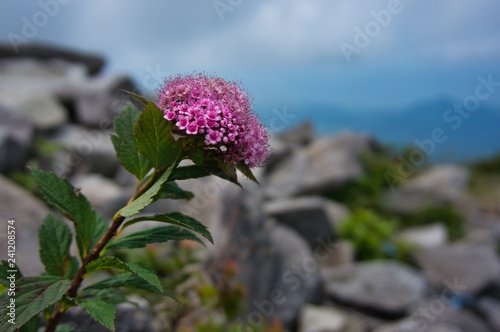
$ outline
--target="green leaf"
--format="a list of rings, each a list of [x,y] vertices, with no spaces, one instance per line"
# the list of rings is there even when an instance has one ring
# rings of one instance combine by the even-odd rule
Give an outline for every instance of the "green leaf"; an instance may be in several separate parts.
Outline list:
[[[127,297],[117,290],[113,288],[107,289],[100,289],[86,288],[81,294],[78,298],[79,300],[98,299],[110,303],[117,305],[118,304],[127,302]]]
[[[199,148],[201,149],[196,149],[188,151],[187,155],[189,159],[191,159],[195,164],[200,166],[204,164],[206,158],[206,154],[207,152],[203,149]]]
[[[176,169],[172,175],[171,180],[182,180],[199,178],[214,175],[242,187],[236,179],[229,176],[217,166],[203,166],[191,165],[189,166],[185,166],[176,168]]]
[[[96,215],[86,197],[73,187],[66,179],[62,179],[51,173],[48,173],[38,169],[34,169],[33,173],[41,193],[47,203],[55,208],[75,224],[76,236],[76,240],[82,260],[87,256],[91,249],[95,232],[96,222]]]
[[[123,226],[123,228],[127,227],[138,222],[145,221],[155,221],[162,222],[186,228],[196,232],[203,236],[213,244],[213,240],[211,235],[206,226],[194,218],[190,217],[178,212],[173,212],[171,213],[163,214],[159,214],[152,216],[148,216],[138,217],[130,220],[126,222]]]
[[[30,320],[33,316],[37,315],[51,305],[59,301],[71,286],[71,281],[62,279],[55,276],[44,275],[37,277],[27,277],[17,280],[16,295],[16,325],[8,323],[9,316],[3,314],[0,318],[0,331],[10,332],[15,330],[17,327],[22,326]]]
[[[135,263],[125,263],[115,257],[103,257],[88,264],[87,268],[87,272],[90,273],[98,270],[107,269],[118,269],[123,270],[134,273],[137,276],[141,278],[155,288],[156,292],[164,293],[160,281],[154,271],[141,266]]]
[[[77,298],[76,302],[83,310],[90,314],[92,318],[110,330],[114,331],[115,327],[115,323],[114,323],[116,312],[115,305],[111,303],[106,302],[100,299],[77,300]]]
[[[188,200],[193,199],[194,195],[191,191],[186,191],[179,187],[177,183],[173,181],[169,181],[165,183],[164,183],[159,192],[158,193],[158,198],[161,199],[181,199]]]
[[[258,180],[255,177],[253,173],[249,167],[248,166],[248,165],[243,162],[241,162],[236,165],[236,168],[241,172],[248,178],[252,181],[258,184],[259,184]]]
[[[140,115],[138,121],[134,127],[134,132],[139,152],[147,158],[155,169],[163,169],[171,165],[177,158],[180,152],[181,146],[180,141],[176,141],[171,133],[175,128],[174,124],[164,119],[164,114],[154,103],[149,102],[145,109]]]
[[[148,100],[147,100],[144,98],[133,92],[127,90],[121,89],[124,92],[130,95],[137,100],[143,104],[146,105],[148,104]]]
[[[145,281],[145,280],[130,272],[125,272],[127,273],[122,273],[96,283],[86,289],[107,289],[119,287],[125,287],[144,290],[151,292],[157,292],[158,290],[153,286]],[[175,296],[171,292],[164,290],[163,294],[172,298],[175,299]]]
[[[137,177],[140,182],[151,168],[151,164],[138,150],[134,133],[134,126],[137,122],[139,117],[139,112],[133,104],[127,103],[125,110],[115,118],[114,127],[116,134],[111,136],[111,139],[117,154],[118,159],[125,169]]]
[[[150,228],[123,236],[109,243],[107,247],[116,249],[120,248],[141,248],[151,243],[158,243],[165,242],[169,240],[192,240],[204,244],[201,240],[188,230],[172,226],[162,226],[158,227]]]
[[[67,260],[66,271],[64,277],[66,279],[73,279],[78,271],[78,270],[80,267],[80,262],[75,257],[71,256],[70,256],[68,262]]]
[[[171,175],[173,168],[176,166],[177,162],[174,162],[156,181],[147,191],[131,203],[120,210],[117,213],[124,217],[129,217],[134,215],[138,213],[156,199],[158,199],[158,193],[162,187],[164,183],[168,181]]]
[[[40,258],[45,267],[47,274],[58,276],[64,276],[69,258],[69,250],[72,238],[71,232],[69,228],[62,220],[52,213],[48,214],[39,230],[40,254]]]
[[[39,328],[40,324],[40,317],[37,315],[35,315],[26,323],[19,329],[19,332],[37,332]]]
[[[107,221],[101,214],[96,212],[95,219],[96,217],[96,222],[95,229],[92,241],[91,248],[94,248],[107,231],[109,229],[109,225]]]

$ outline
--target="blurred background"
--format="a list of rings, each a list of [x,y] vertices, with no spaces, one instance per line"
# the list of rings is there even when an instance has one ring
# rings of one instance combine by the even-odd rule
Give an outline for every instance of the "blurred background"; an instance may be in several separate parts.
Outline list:
[[[44,43],[102,55],[106,60],[105,73],[128,73],[142,91],[153,93],[165,76],[193,72],[205,72],[241,82],[253,97],[255,110],[268,122],[273,115],[273,109],[286,107],[294,123],[307,119],[312,119],[318,134],[329,134],[347,127],[372,133],[386,142],[399,145],[428,137],[434,128],[442,127],[450,138],[435,151],[434,160],[463,160],[492,154],[500,149],[500,140],[496,130],[500,97],[497,86],[488,98],[480,101],[479,109],[456,130],[450,127],[456,122],[443,120],[443,114],[455,104],[474,94],[479,78],[492,76],[494,81],[500,81],[500,68],[498,61],[500,54],[500,24],[497,18],[500,4],[490,0],[451,2],[411,1],[358,1],[354,3],[338,1],[190,1],[144,1],[140,3],[113,1],[58,1],[56,6],[47,5],[48,19],[36,13],[45,8],[38,2],[6,0],[1,2],[0,41],[7,44]],[[34,31],[27,26],[34,24]]]
[[[175,292],[178,302],[135,291],[125,295],[139,306],[118,306],[117,331],[271,331],[402,332],[425,331],[500,332],[500,8],[498,0],[457,1],[365,0],[358,1],[250,0],[154,1],[1,0],[0,5],[0,219],[17,218],[19,264],[26,276],[40,274],[44,268],[33,253],[38,251],[38,229],[48,210],[37,197],[36,186],[26,166],[40,167],[68,178],[104,216],[109,218],[130,199],[136,180],[119,165],[109,138],[113,119],[130,99],[121,88],[153,98],[167,76],[201,72],[241,83],[253,99],[253,107],[269,128],[273,151],[265,168],[256,170],[260,188],[243,179],[245,191],[213,178],[178,183],[197,197],[191,201],[158,201],[146,212],[155,213],[177,210],[203,221],[214,235],[215,245],[202,248],[188,242],[150,245],[143,250],[121,251],[116,254],[156,268],[165,287]],[[107,331],[80,312],[70,311],[65,320],[76,322],[80,330]]]

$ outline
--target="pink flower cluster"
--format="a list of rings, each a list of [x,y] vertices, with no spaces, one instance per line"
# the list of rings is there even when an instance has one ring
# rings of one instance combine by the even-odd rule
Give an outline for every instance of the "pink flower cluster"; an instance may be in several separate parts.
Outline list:
[[[262,166],[267,157],[269,148],[268,141],[269,137],[267,132],[256,115],[252,113],[248,96],[234,83],[227,82],[220,78],[213,78],[201,74],[194,76],[178,76],[167,80],[159,93],[157,105],[164,113],[164,118],[169,121],[173,121],[180,132],[190,135],[200,135],[207,146],[216,148],[219,153],[224,156],[225,161],[232,164],[236,164],[242,161],[250,167]]]

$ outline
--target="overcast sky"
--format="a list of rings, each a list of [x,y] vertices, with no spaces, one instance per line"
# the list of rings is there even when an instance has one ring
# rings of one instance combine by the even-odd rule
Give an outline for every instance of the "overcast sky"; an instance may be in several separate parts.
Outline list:
[[[240,80],[260,107],[291,105],[298,103],[329,103],[350,108],[375,109],[400,107],[424,99],[448,96],[460,100],[473,93],[478,77],[491,74],[500,82],[500,1],[490,0],[422,1],[412,0],[362,0],[358,1],[308,0],[194,0],[136,1],[114,0],[42,0],[38,1],[0,0],[0,42],[8,42],[14,33],[30,42],[47,42],[105,55],[109,62],[106,71],[131,74],[142,89],[154,87],[153,81],[147,79],[149,71],[159,70],[162,75],[199,71],[217,74],[233,80]],[[28,22],[40,25],[34,36],[23,35],[23,26]],[[500,89],[488,102],[500,104]],[[49,14],[43,23],[44,11]]]

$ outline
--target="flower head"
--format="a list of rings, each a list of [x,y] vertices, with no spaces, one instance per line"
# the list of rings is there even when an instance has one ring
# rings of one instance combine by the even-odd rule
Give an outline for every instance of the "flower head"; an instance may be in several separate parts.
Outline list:
[[[213,148],[229,163],[234,165],[243,161],[249,167],[262,166],[268,155],[269,145],[269,135],[257,116],[251,111],[250,102],[247,94],[240,89],[237,84],[229,82],[217,77],[210,77],[200,74],[198,75],[178,76],[168,79],[160,90],[157,105],[164,113],[164,119],[173,122],[181,133],[188,135],[198,135],[207,147]]]

